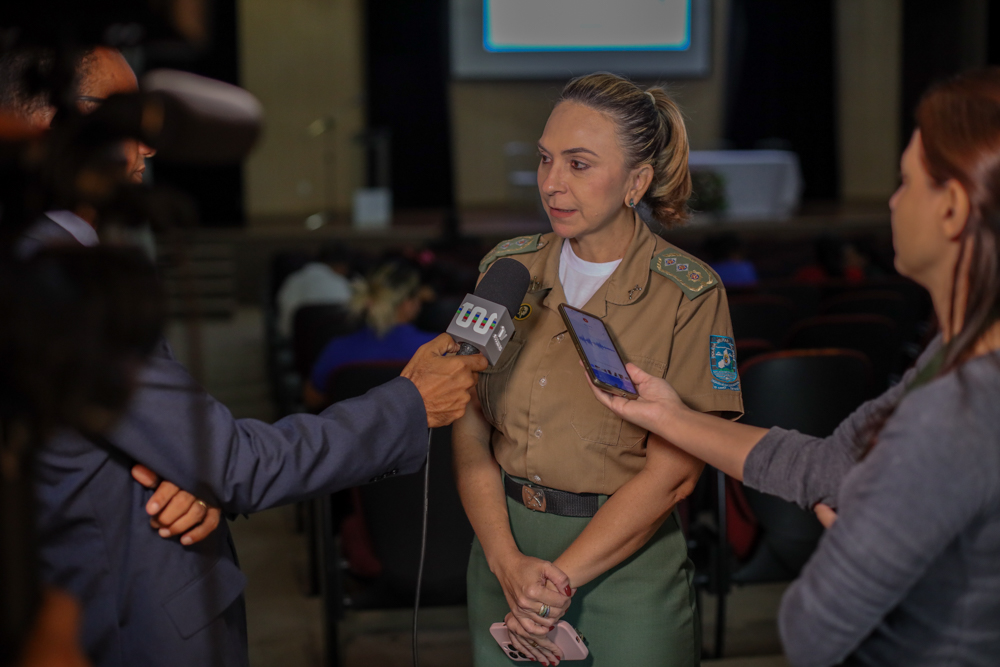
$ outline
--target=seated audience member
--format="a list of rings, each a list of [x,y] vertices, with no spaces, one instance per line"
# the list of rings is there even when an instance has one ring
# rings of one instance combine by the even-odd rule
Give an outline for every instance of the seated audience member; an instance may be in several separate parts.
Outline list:
[[[338,244],[328,244],[321,249],[316,261],[308,263],[302,268],[288,276],[282,284],[277,296],[277,302],[280,334],[286,337],[291,337],[294,314],[300,307],[308,305],[337,304],[347,304],[352,299],[352,290],[348,277],[350,273],[350,255],[347,249]]]
[[[711,265],[727,288],[740,287],[750,287],[756,285],[758,281],[756,270],[752,262],[746,258],[744,244],[738,235],[731,233],[726,233],[713,236],[706,240],[704,251],[710,259]]]
[[[864,281],[867,273],[868,259],[853,245],[837,237],[824,234],[816,240],[814,247],[816,263],[800,268],[794,275],[793,281],[812,284],[825,282],[829,280],[842,280],[852,283],[860,283]]]
[[[364,317],[365,326],[355,333],[335,338],[328,343],[321,353],[304,388],[303,400],[309,408],[318,408],[327,405],[328,379],[332,372],[345,364],[367,362],[405,362],[423,344],[434,338],[433,334],[421,331],[412,324],[419,314],[428,292],[423,286],[419,269],[410,262],[395,260],[379,266],[367,280],[357,282],[351,304],[353,310]]]

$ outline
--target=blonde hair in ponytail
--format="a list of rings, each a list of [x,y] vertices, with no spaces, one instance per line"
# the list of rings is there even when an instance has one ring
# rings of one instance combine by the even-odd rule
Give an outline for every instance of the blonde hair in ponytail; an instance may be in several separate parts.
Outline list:
[[[689,144],[682,112],[661,86],[655,86],[644,90],[625,78],[610,73],[602,72],[575,78],[566,85],[557,103],[568,101],[578,103],[605,114],[614,121],[617,128],[619,141],[626,156],[626,168],[633,169],[643,164],[649,164],[653,171],[652,181],[642,200],[650,209],[653,219],[665,227],[683,223],[689,216],[687,204],[692,188],[688,162]]]
[[[397,323],[397,312],[400,305],[407,299],[414,297],[420,289],[421,277],[418,270],[396,262],[391,262],[378,267],[367,279],[355,281],[352,285],[353,293],[350,309],[359,316],[363,315],[367,326],[374,330],[379,338],[385,336]]]

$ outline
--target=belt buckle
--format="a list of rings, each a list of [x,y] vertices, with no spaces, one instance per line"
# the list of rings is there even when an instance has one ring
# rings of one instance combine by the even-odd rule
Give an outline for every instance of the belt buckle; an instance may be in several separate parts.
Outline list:
[[[522,485],[522,500],[525,507],[534,511],[542,512],[546,512],[547,501],[544,489],[537,488],[527,485]]]

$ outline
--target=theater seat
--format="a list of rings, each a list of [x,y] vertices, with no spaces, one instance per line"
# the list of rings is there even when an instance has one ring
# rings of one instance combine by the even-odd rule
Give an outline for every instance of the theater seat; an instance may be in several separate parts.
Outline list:
[[[737,362],[740,366],[751,359],[761,354],[775,351],[775,346],[766,340],[762,339],[748,338],[750,339],[735,338],[735,345]]]
[[[736,339],[753,339],[764,340],[776,347],[780,346],[788,332],[795,318],[795,305],[790,299],[781,296],[762,294],[751,294],[747,295],[734,295],[728,300],[734,335]]]
[[[905,341],[912,340],[915,336],[916,319],[903,296],[894,290],[864,289],[840,294],[824,301],[820,308],[820,315],[856,314],[879,315],[886,317],[896,324],[901,339]]]
[[[866,356],[872,367],[872,382],[869,388],[869,397],[879,394],[887,388],[890,374],[896,367],[902,344],[895,323],[885,316],[860,314],[855,315],[826,315],[809,318],[794,325],[785,342],[784,349],[814,349],[837,348],[855,350]]]
[[[360,487],[360,506],[375,555],[381,565],[381,573],[368,589],[349,600],[353,608],[376,608],[413,606],[422,527],[424,469],[418,474],[394,477]],[[451,426],[432,430],[427,550],[421,593],[421,605],[463,605],[466,595],[465,575],[473,537],[473,530],[464,512],[454,480],[451,451]],[[341,556],[336,543],[338,512],[349,506],[345,492],[321,501],[320,512],[321,539],[319,552],[322,558],[327,664],[337,665],[337,624],[342,615],[346,597],[342,583]],[[355,397],[400,375],[404,363],[363,363],[341,367],[332,373],[329,381],[330,395],[334,402]]]
[[[755,357],[740,368],[745,412],[742,423],[767,428],[778,426],[825,438],[868,397],[870,365],[866,357],[855,350],[824,349],[776,352]],[[813,513],[783,500],[744,487],[746,498],[762,529],[762,535],[754,555],[733,576],[734,582],[743,583],[790,580],[796,576],[815,548],[823,530]]]

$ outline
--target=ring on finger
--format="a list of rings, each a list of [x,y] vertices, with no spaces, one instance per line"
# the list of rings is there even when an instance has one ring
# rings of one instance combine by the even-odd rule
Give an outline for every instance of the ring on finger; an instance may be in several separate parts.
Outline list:
[[[529,643],[529,645],[533,648],[538,648],[539,646],[539,644],[533,640],[532,639]]]
[[[199,499],[200,500],[196,500],[196,504],[200,505],[201,506],[207,511],[209,508],[207,504],[203,501]]]
[[[549,605],[543,603],[540,608],[538,614],[541,618],[545,618],[549,617],[550,609]]]

